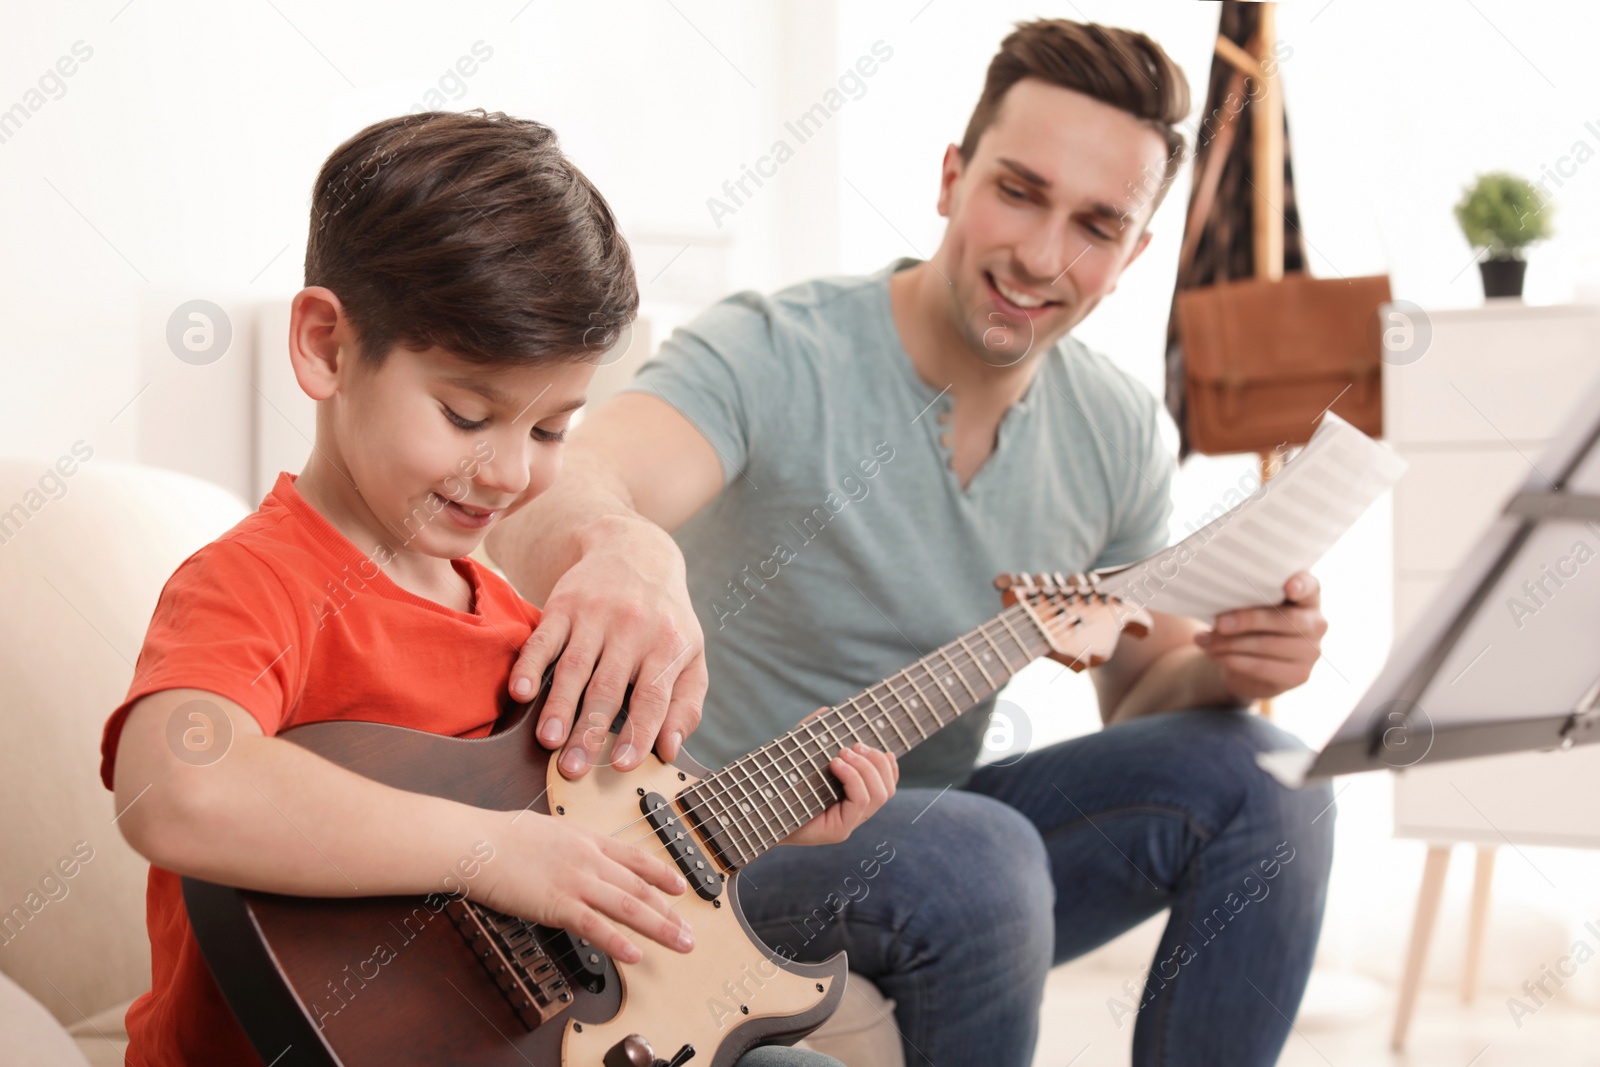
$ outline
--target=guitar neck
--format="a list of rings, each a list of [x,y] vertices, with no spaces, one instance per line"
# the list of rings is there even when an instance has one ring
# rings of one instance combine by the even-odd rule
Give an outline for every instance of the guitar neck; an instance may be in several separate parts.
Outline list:
[[[843,797],[841,786],[826,768],[839,751],[858,742],[898,755],[906,753],[1002,688],[1018,671],[1049,651],[1050,646],[1036,616],[1020,603],[838,705],[804,721],[783,736],[730,763],[679,795],[682,808],[697,824],[724,865],[731,870],[747,865]]]

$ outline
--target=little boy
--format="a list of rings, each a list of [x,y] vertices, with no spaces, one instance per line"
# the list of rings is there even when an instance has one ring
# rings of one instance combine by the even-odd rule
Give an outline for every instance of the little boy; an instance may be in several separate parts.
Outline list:
[[[128,1010],[129,1062],[140,1067],[260,1063],[208,972],[183,909],[180,875],[277,893],[315,896],[429,894],[463,856],[493,857],[453,887],[503,912],[568,929],[628,963],[642,952],[620,925],[675,952],[692,951],[692,934],[668,901],[686,887],[676,870],[640,849],[542,815],[521,818],[381,786],[274,736],[292,725],[339,718],[379,721],[463,738],[488,734],[500,713],[512,662],[541,616],[499,577],[467,558],[492,526],[549,487],[559,468],[563,438],[600,358],[636,313],[637,292],[628,249],[605,202],[540,124],[480,113],[415,115],[374,124],[335,150],[316,180],[303,290],[293,299],[289,346],[297,382],[318,403],[314,452],[298,478],[283,472],[256,512],[187,560],[166,584],[145,639],[131,689],[104,729],[102,779],[114,790],[122,833],[151,863],[147,899],[154,987]],[[845,750],[831,765],[848,799],[791,837],[803,844],[842,839],[892,794],[896,768],[886,754]],[[759,1049],[748,1063],[834,1063],[793,1049]]]

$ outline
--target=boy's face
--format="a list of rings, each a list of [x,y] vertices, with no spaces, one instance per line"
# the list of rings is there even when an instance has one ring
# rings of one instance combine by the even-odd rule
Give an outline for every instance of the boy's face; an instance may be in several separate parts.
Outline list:
[[[1152,195],[1166,169],[1166,144],[1161,135],[1134,116],[1088,96],[1036,79],[1022,79],[1006,93],[994,121],[982,134],[970,161],[963,162],[954,145],[946,152],[938,211],[950,220],[936,259],[951,284],[952,311],[970,349],[984,361],[1007,366],[1051,345],[1086,316],[1114,288],[1121,273],[1146,246]]]
[[[559,472],[564,434],[575,410],[581,406],[596,365],[591,362],[554,362],[533,366],[491,367],[465,360],[438,348],[418,352],[396,347],[377,368],[358,358],[338,368],[338,389],[323,402],[341,461],[349,476],[360,502],[350,501],[352,512],[395,552],[450,559],[470,554],[494,525],[551,486]]]

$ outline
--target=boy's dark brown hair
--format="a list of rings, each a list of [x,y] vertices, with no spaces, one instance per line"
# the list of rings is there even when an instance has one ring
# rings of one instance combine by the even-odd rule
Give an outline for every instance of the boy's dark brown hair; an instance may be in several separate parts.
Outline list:
[[[1149,37],[1130,30],[1058,19],[1042,19],[1017,24],[989,65],[982,93],[970,119],[959,149],[962,160],[970,164],[982,133],[995,122],[1006,93],[1019,81],[1032,77],[1091,97],[1146,121],[1166,141],[1167,161],[1151,208],[1157,207],[1183,162],[1186,140],[1176,126],[1188,116],[1191,90],[1181,68]]]
[[[360,340],[362,357],[378,364],[396,344],[416,351],[436,346],[461,357],[492,364],[601,358],[637,314],[638,294],[629,248],[599,190],[562,154],[554,131],[536,122],[479,112],[415,114],[374,123],[341,145],[325,162],[314,187],[304,284],[328,287],[339,297]]]

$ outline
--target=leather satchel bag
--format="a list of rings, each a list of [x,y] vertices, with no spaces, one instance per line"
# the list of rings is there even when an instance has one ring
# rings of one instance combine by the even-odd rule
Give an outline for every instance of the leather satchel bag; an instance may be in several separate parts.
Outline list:
[[[1184,350],[1189,439],[1195,451],[1205,453],[1269,452],[1283,444],[1304,444],[1314,431],[1319,414],[1329,407],[1370,437],[1382,434],[1381,357],[1378,322],[1379,307],[1391,299],[1388,276],[1324,279],[1290,273],[1277,280],[1241,279],[1178,293],[1178,330]]]

